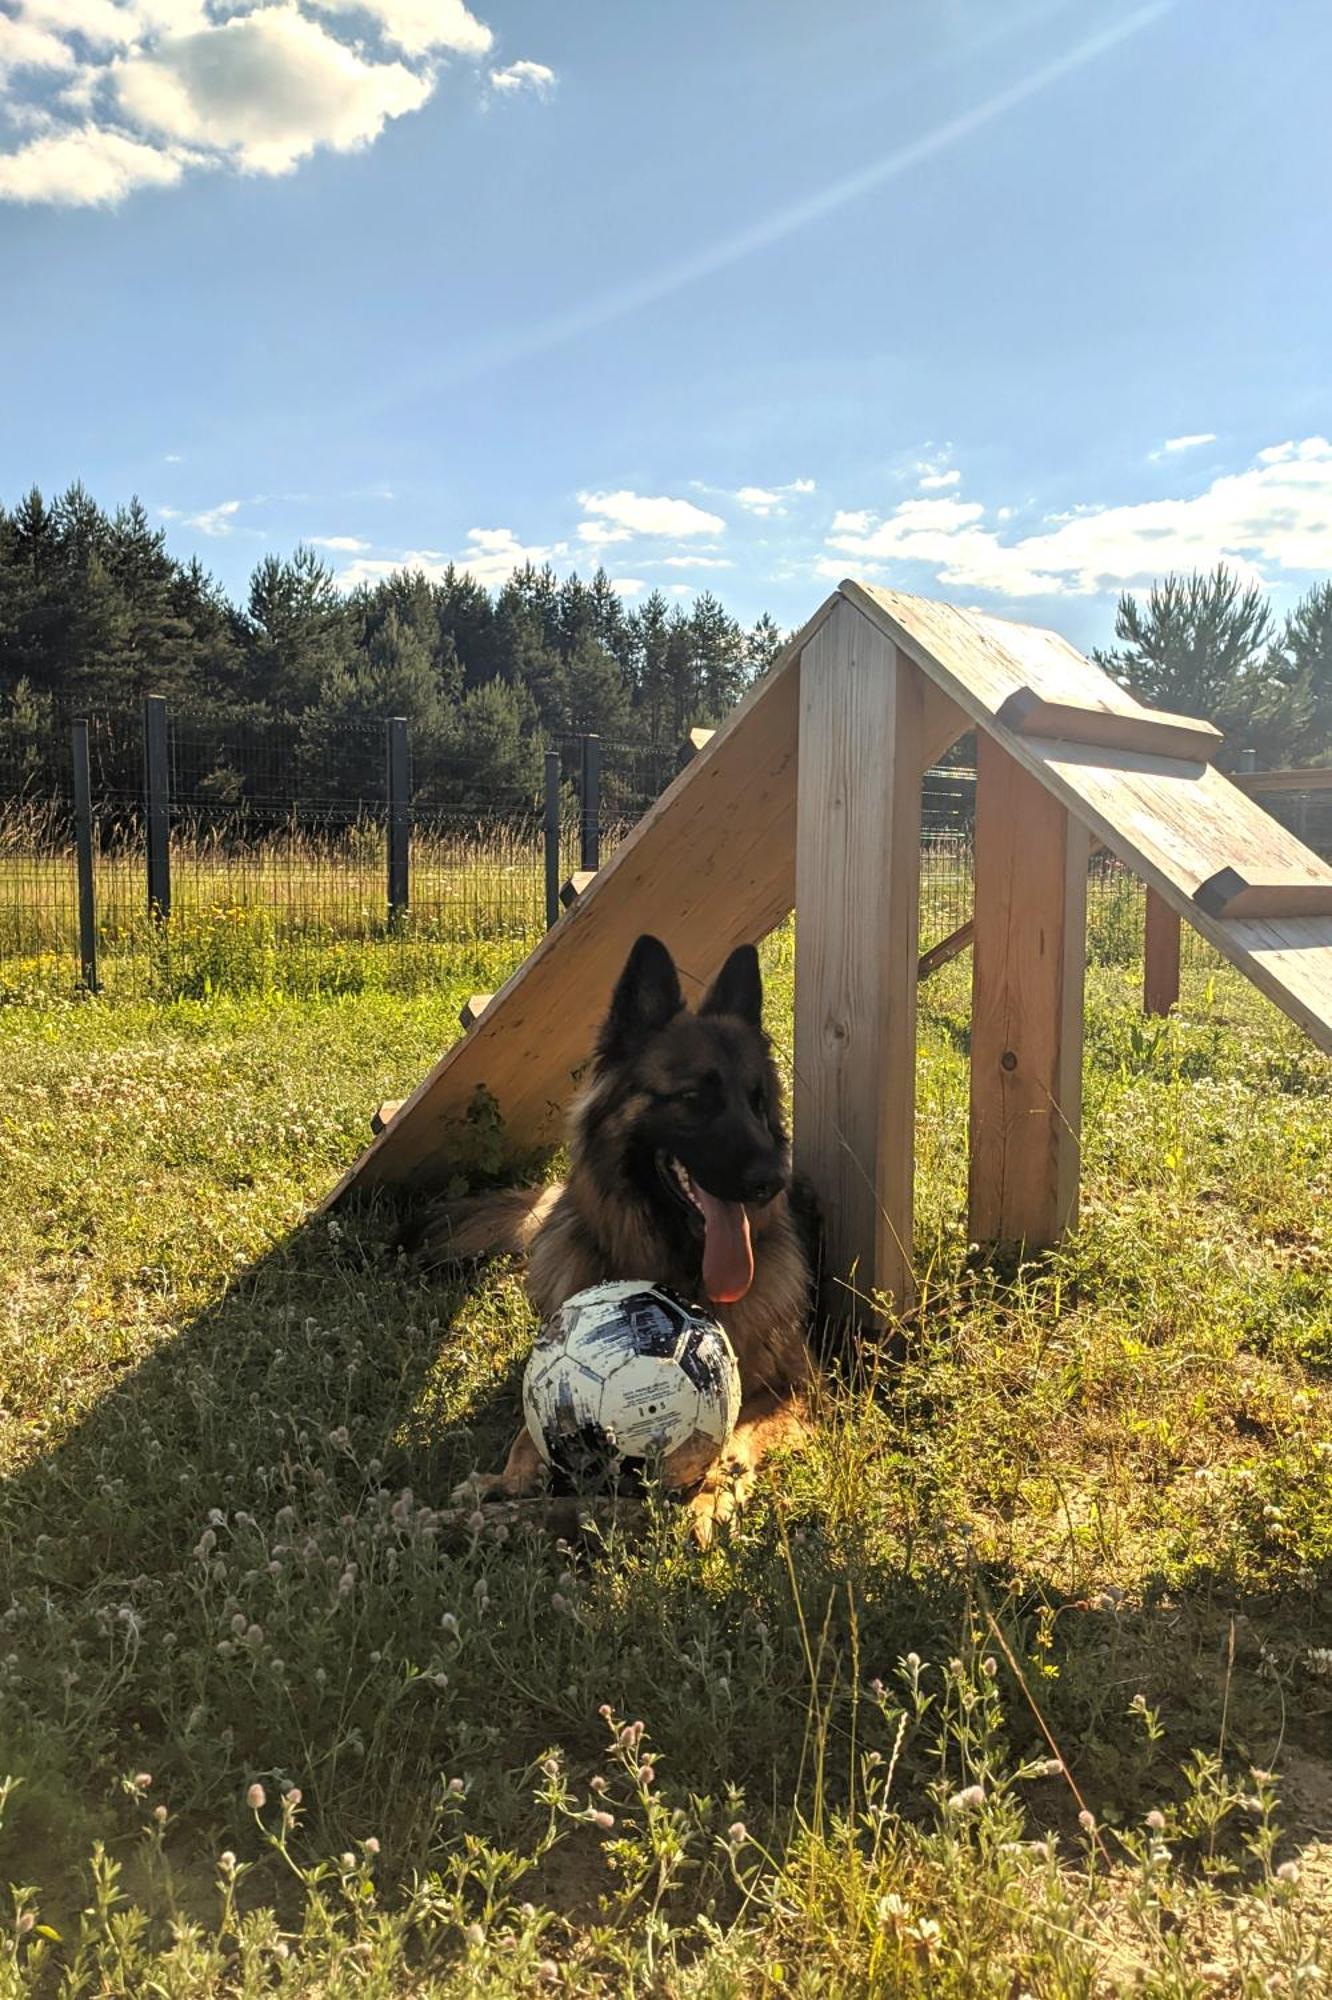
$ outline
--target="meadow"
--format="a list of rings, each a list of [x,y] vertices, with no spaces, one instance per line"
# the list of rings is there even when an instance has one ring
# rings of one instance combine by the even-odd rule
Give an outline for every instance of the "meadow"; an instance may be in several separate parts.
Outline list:
[[[7,959],[0,986],[0,1759],[0,1995],[451,1995],[870,1996],[1317,1995],[1332,1972],[1332,1067],[1239,979],[1192,963],[1177,1020],[1143,1021],[1132,963],[1097,963],[1088,977],[1085,1198],[1080,1230],[1056,1255],[1017,1270],[981,1260],[964,1235],[967,960],[924,987],[919,1074],[919,1311],[879,1350],[834,1362],[812,1451],[776,1469],[732,1533],[701,1556],[667,1507],[640,1534],[575,1548],[444,1516],[450,1487],[507,1440],[531,1318],[517,1275],[500,1268],[467,1285],[427,1281],[393,1247],[389,1214],[317,1219],[312,1208],[362,1142],[373,1105],[403,1092],[456,1032],[460,1000],[495,986],[523,949],[515,938],[449,940],[309,939],[298,979],[278,943],[226,913],[200,918],[191,977],[162,992],[80,996],[36,954]],[[791,929],[765,947],[772,1034],[790,1060]]]

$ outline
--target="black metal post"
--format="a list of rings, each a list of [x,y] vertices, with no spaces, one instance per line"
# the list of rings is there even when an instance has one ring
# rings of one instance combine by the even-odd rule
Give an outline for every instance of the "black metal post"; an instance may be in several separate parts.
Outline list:
[[[386,722],[387,788],[388,815],[387,823],[388,913],[390,929],[398,926],[408,914],[409,897],[410,795],[408,732],[406,717],[393,717]]]
[[[169,847],[170,809],[170,778],[166,700],[162,697],[146,696],[144,700],[144,753],[148,908],[151,915],[163,921],[169,917],[171,900]]]
[[[75,820],[81,978],[89,992],[98,991],[96,926],[90,767],[88,722],[80,718],[71,724],[71,742]]]
[[[581,745],[581,870],[595,872],[599,868],[600,828],[600,763],[601,741],[598,734],[584,734]]]
[[[561,911],[559,895],[561,876],[561,756],[558,750],[547,749],[544,758],[544,840],[546,924],[549,929],[559,918]]]

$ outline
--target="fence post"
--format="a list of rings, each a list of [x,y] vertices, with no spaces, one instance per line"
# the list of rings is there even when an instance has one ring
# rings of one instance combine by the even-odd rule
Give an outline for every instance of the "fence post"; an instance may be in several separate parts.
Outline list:
[[[75,820],[81,978],[89,992],[98,992],[94,866],[88,721],[79,718],[71,724],[71,742]]]
[[[581,741],[581,827],[580,868],[585,871],[596,872],[600,865],[600,764],[601,742],[599,734],[584,734]]]
[[[389,927],[394,929],[406,918],[409,904],[409,856],[410,834],[409,759],[407,722],[405,717],[392,717],[386,723],[387,793],[387,886]]]
[[[557,749],[547,749],[544,756],[544,837],[546,925],[548,929],[558,920],[561,910],[559,895],[561,875],[561,755]]]
[[[166,700],[162,697],[149,695],[144,697],[144,750],[147,880],[149,914],[164,922],[169,916],[171,900],[169,842],[170,822],[170,775]]]
[[[1166,1016],[1177,1006],[1180,994],[1181,918],[1174,909],[1150,884],[1146,891],[1143,1009],[1147,1015]]]

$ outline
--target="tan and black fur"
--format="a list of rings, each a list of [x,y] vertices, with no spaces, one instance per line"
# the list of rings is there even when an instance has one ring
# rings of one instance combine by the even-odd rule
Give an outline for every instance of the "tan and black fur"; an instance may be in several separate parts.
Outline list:
[[[744,1208],[752,1251],[752,1279],[742,1296],[714,1305],[734,1344],[742,1379],[742,1412],[724,1458],[689,1500],[701,1540],[744,1498],[767,1451],[800,1442],[814,1369],[805,1336],[812,1300],[811,1252],[805,1210],[793,1188],[780,1084],[761,1022],[762,994],[757,955],[748,945],[733,953],[694,1013],[686,1010],[674,962],[658,939],[643,936],[630,953],[599,1036],[590,1076],[570,1114],[568,1179],[559,1187],[508,1192],[438,1209],[427,1228],[424,1249],[436,1261],[457,1262],[501,1251],[526,1253],[528,1293],[543,1320],[579,1289],[610,1280],[647,1279],[702,1300],[704,1220],[697,1198]],[[467,1483],[484,1498],[520,1498],[540,1491],[545,1469],[525,1428],[516,1438],[503,1471]]]

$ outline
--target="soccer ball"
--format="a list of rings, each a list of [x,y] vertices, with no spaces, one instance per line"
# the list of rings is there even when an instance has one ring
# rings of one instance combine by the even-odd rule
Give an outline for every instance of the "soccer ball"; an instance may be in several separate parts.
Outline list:
[[[540,1332],[524,1377],[523,1401],[526,1423],[543,1461],[581,1490],[613,1482],[622,1464],[656,1470],[670,1490],[688,1486],[700,1479],[719,1455],[738,1418],[741,1394],[738,1364],[725,1330],[708,1314],[659,1286],[632,1280],[598,1285],[571,1296]]]

